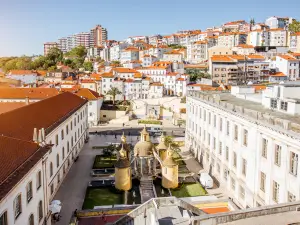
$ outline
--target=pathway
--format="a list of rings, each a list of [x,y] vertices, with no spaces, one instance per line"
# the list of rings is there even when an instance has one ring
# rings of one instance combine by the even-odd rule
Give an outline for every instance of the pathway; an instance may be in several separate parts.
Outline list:
[[[55,223],[55,225],[65,225],[69,223],[72,214],[75,209],[81,209],[83,203],[88,182],[91,180],[90,174],[91,168],[93,164],[95,155],[99,154],[102,150],[92,150],[92,146],[97,145],[102,145],[98,138],[92,135],[90,135],[89,143],[85,144],[82,150],[79,155],[79,159],[72,166],[66,177],[60,187],[54,198],[55,199],[59,199],[62,203],[62,210],[60,215],[62,216],[60,221]]]
[[[152,177],[150,176],[143,176],[140,181],[140,189],[141,199],[141,203],[143,203],[151,199],[156,197],[154,192],[153,181]]]

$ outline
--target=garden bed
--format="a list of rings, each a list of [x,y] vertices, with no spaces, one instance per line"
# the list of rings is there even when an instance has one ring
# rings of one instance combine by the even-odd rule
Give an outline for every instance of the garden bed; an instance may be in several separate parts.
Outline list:
[[[207,194],[206,190],[202,187],[200,183],[196,182],[198,183],[189,183],[179,184],[179,187],[175,189],[171,189],[171,191],[172,195],[178,198],[188,197],[203,196]]]
[[[111,156],[96,155],[93,166],[93,169],[97,169],[110,168],[114,168],[114,165],[117,159],[116,160],[116,156],[113,156],[109,157]]]
[[[161,121],[155,120],[138,120],[138,124],[151,124],[160,125],[163,123]]]

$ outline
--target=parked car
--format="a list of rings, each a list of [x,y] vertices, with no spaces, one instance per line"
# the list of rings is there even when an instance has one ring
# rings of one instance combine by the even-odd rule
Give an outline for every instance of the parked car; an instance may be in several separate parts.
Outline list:
[[[148,131],[150,135],[157,136],[162,134],[162,130],[161,127],[155,127],[153,126],[149,128]]]
[[[204,188],[213,188],[213,180],[211,176],[207,173],[201,173],[199,179],[199,180],[201,184]]]

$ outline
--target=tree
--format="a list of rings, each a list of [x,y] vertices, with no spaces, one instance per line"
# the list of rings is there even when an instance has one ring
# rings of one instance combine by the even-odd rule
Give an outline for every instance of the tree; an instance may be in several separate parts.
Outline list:
[[[114,87],[112,87],[107,93],[107,95],[112,95],[113,99],[113,106],[115,103],[115,99],[116,95],[123,93],[121,92],[120,92],[118,88]]]
[[[291,33],[295,33],[300,32],[300,21],[294,20],[293,21],[290,25],[289,23],[288,29]]]
[[[165,139],[165,144],[168,148],[169,145],[174,151],[179,151],[179,145],[175,142],[174,141],[174,137],[172,136],[166,136]]]
[[[51,48],[46,56],[46,60],[47,60],[52,64],[51,66],[55,65],[59,62],[62,61],[63,57],[63,52],[59,49],[56,47],[52,47],[54,48]]]
[[[167,46],[173,49],[186,49],[186,47],[178,44],[170,44]]]
[[[89,71],[92,72],[93,70],[93,63],[91,62],[85,62],[84,61],[83,66],[85,70],[85,71]]]
[[[86,57],[87,51],[85,47],[83,46],[79,46],[74,48],[73,49],[65,54],[65,56],[69,57],[80,58],[84,58]]]
[[[253,17],[250,21],[250,25],[253,25],[251,26],[255,25],[255,21]]]
[[[117,67],[121,66],[121,65],[120,61],[112,61],[111,64],[111,66],[116,66]]]
[[[202,70],[194,68],[189,68],[191,69],[186,69],[186,73],[190,75],[190,81],[196,81],[197,79],[204,78],[211,78],[210,74],[206,73],[208,72],[203,72]]]

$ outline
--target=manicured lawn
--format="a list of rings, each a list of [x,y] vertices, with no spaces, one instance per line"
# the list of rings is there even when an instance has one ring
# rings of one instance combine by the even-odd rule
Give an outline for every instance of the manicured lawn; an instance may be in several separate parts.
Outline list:
[[[193,184],[185,184],[179,189],[171,189],[171,191],[172,195],[179,198],[184,197],[188,197],[201,196],[206,195],[207,192],[205,190],[201,185],[200,183],[195,183]]]
[[[100,155],[97,155],[95,158],[95,160],[93,165],[93,169],[109,168],[113,168],[116,161],[117,160],[115,156],[109,157],[104,156]]]
[[[121,193],[117,194],[112,192],[110,187],[102,188],[92,188],[88,187],[87,189],[85,198],[82,209],[93,209],[95,205],[96,206],[109,205],[119,204],[123,204],[123,194]]]

